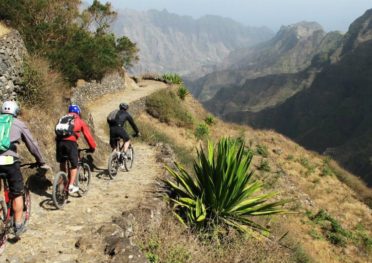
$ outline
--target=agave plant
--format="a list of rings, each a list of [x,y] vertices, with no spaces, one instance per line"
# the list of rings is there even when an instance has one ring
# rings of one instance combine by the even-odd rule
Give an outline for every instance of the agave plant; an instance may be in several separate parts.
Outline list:
[[[177,94],[181,100],[185,100],[185,98],[189,93],[189,92],[186,87],[182,84],[181,84],[178,89],[177,92]]]
[[[270,215],[287,212],[282,207],[287,201],[282,200],[270,202],[267,200],[277,195],[274,192],[262,194],[257,194],[263,185],[257,181],[252,181],[252,172],[248,170],[251,163],[253,155],[252,151],[247,152],[244,148],[244,143],[228,138],[222,138],[216,146],[208,142],[207,153],[202,147],[197,153],[197,158],[194,162],[194,169],[195,175],[189,174],[180,164],[176,163],[176,169],[166,167],[173,178],[164,182],[172,189],[174,196],[169,198],[174,204],[175,209],[177,216],[183,223],[193,226],[219,225],[232,226],[242,231],[252,233],[252,230],[263,230],[268,231],[265,227],[253,221],[251,217],[258,216]]]

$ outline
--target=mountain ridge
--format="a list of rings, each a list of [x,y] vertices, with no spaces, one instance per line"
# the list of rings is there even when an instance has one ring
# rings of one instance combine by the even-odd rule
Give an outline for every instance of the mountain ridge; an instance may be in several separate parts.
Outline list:
[[[257,128],[265,128],[274,129],[288,136],[309,149],[331,154],[347,168],[362,177],[368,184],[372,186],[372,163],[370,159],[372,155],[372,141],[371,137],[372,131],[372,88],[371,70],[372,58],[372,10],[368,10],[359,18],[351,24],[350,29],[343,39],[338,49],[330,56],[333,62],[324,64],[322,70],[318,73],[313,82],[308,88],[292,96],[282,103],[259,112],[237,111],[226,115],[225,119],[247,123]]]
[[[132,68],[132,72],[136,74],[140,74],[148,72],[157,72],[161,73],[170,72],[175,72],[183,75],[192,73],[195,74],[213,69],[214,65],[220,62],[230,51],[239,47],[252,45],[268,39],[272,36],[272,32],[266,28],[257,28],[245,26],[230,19],[217,16],[205,16],[198,19],[194,19],[189,16],[180,16],[164,10],[135,11],[130,9],[119,10],[117,18],[112,27],[113,32],[118,35],[125,35],[137,43],[140,50],[140,62]]]

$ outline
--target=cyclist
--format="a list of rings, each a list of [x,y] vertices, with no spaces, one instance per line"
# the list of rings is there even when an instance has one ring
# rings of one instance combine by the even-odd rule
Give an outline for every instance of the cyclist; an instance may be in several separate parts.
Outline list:
[[[89,129],[89,126],[80,118],[81,111],[79,105],[69,105],[68,110],[68,114],[61,118],[72,116],[73,118],[73,125],[72,127],[73,131],[72,135],[64,137],[56,136],[56,158],[60,165],[60,170],[67,173],[66,168],[66,161],[69,161],[71,165],[69,172],[69,193],[74,193],[79,191],[79,187],[74,184],[76,177],[77,173],[78,159],[78,146],[77,141],[79,138],[82,131],[84,137],[90,148],[90,152],[93,153],[96,147],[96,143]]]
[[[116,142],[117,138],[122,138],[124,141],[124,152],[126,153],[129,147],[130,143],[130,139],[128,134],[124,128],[126,121],[128,121],[135,132],[134,137],[138,136],[140,135],[139,130],[134,121],[132,117],[128,112],[129,105],[125,103],[120,103],[119,108],[119,110],[115,110],[110,113],[107,118],[107,121],[109,125],[110,131],[110,144],[113,150],[116,148]]]
[[[37,142],[33,138],[25,123],[18,119],[17,117],[20,111],[19,107],[15,101],[5,101],[2,105],[1,114],[7,114],[13,116],[10,128],[9,136],[10,144],[9,148],[1,152],[0,153],[0,172],[7,174],[7,180],[9,185],[10,193],[14,199],[13,203],[14,217],[14,230],[16,237],[26,231],[26,226],[22,223],[23,207],[24,203],[23,196],[24,186],[22,174],[21,174],[19,157],[17,153],[17,144],[19,144],[21,140],[26,144],[28,150],[34,157],[41,168],[46,169],[50,169],[50,166],[46,165]]]

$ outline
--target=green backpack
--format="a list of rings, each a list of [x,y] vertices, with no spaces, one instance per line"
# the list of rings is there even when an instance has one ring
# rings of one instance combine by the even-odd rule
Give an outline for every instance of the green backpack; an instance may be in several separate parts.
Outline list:
[[[0,117],[0,152],[4,152],[4,151],[8,150],[11,144],[10,139],[10,132],[11,126],[13,122],[13,116],[9,114],[1,114]]]

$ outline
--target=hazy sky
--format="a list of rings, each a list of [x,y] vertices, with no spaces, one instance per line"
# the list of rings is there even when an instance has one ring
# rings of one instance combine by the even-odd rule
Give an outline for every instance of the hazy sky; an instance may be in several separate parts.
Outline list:
[[[347,31],[349,24],[366,11],[367,9],[372,8],[372,0],[223,0],[123,0],[109,0],[115,8],[129,8],[139,10],[157,9],[159,10],[166,9],[170,12],[182,15],[190,15],[197,18],[206,14],[213,14],[231,18],[246,25],[259,26],[267,26],[274,30],[278,30],[281,25],[286,25],[305,20],[308,21],[318,21],[327,31],[334,30]],[[101,0],[101,2],[106,2],[106,0]]]

